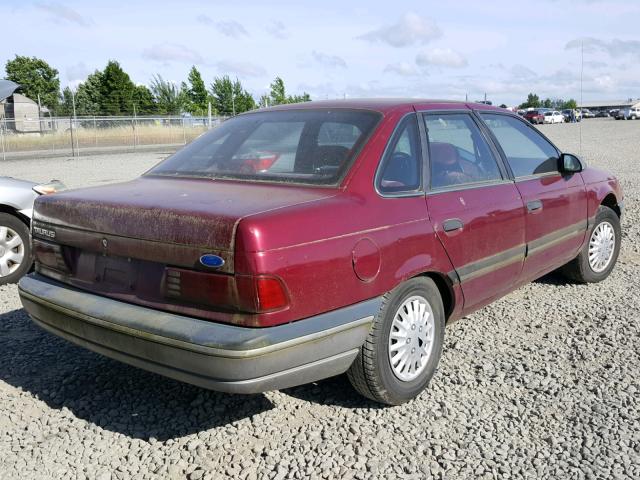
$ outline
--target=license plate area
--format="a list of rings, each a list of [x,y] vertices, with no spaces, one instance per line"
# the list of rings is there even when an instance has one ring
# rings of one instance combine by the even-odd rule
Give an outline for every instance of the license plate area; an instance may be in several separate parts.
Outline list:
[[[130,258],[118,257],[95,254],[94,281],[96,285],[100,287],[101,290],[111,292],[132,292],[136,290],[137,276],[139,269],[138,261]]]

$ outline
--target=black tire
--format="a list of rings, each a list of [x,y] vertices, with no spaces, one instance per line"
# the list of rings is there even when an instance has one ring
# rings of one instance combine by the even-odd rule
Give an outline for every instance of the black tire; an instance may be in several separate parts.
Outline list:
[[[390,405],[399,405],[417,397],[427,386],[435,372],[441,356],[444,338],[445,318],[442,300],[438,289],[431,278],[419,277],[407,281],[385,295],[380,309],[374,320],[368,336],[357,357],[347,373],[351,383],[360,394],[374,401]],[[389,339],[394,317],[404,301],[413,296],[420,296],[427,300],[433,312],[434,324],[434,336],[432,349],[426,365],[416,378],[410,381],[401,381],[393,371],[389,357]]]
[[[14,231],[21,238],[24,248],[22,261],[16,269],[10,273],[3,276],[0,271],[0,285],[8,284],[17,282],[21,277],[29,271],[32,265],[32,260],[29,228],[25,223],[15,216],[5,213],[0,213],[0,227],[7,227]],[[4,239],[0,239],[1,243]]]
[[[560,271],[566,276],[572,280],[582,283],[596,283],[602,281],[607,278],[615,266],[619,253],[621,242],[621,233],[620,220],[618,216],[611,208],[604,206],[600,206],[597,212],[593,227],[589,230],[587,239],[582,249],[577,257],[563,267]],[[599,225],[607,222],[614,228],[615,240],[613,252],[608,264],[605,269],[599,272],[594,270],[591,266],[589,260],[589,244],[593,233]]]

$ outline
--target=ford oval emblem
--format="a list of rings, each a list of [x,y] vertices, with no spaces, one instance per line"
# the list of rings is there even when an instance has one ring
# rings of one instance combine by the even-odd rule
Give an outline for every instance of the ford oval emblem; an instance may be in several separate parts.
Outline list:
[[[200,257],[200,263],[204,266],[211,268],[219,268],[221,267],[226,263],[222,257],[212,254],[205,254]]]

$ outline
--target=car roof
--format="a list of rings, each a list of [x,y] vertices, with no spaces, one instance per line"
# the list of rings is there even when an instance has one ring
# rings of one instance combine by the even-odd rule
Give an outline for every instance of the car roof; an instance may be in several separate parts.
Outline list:
[[[449,109],[466,109],[489,110],[508,112],[508,110],[479,103],[449,100],[409,98],[361,98],[355,99],[320,100],[293,104],[280,105],[259,110],[262,111],[269,111],[301,109],[322,108],[365,109],[385,113],[399,109],[403,109],[408,110],[414,108],[417,110],[430,109],[438,109],[442,108]]]

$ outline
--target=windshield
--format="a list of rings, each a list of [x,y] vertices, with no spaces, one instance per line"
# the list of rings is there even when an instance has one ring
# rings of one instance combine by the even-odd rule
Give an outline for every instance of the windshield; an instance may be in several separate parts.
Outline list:
[[[353,159],[381,117],[379,113],[357,110],[308,109],[259,112],[242,115],[224,122],[221,126],[202,136],[149,171],[146,175],[186,177],[227,178],[317,184],[327,185],[336,184],[348,169]]]

